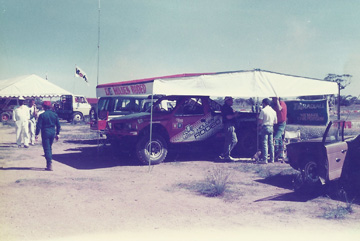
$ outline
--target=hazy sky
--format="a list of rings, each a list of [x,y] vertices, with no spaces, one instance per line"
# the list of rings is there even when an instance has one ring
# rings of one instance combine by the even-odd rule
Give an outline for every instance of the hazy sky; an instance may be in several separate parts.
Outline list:
[[[261,69],[282,73],[323,79],[330,73],[352,75],[352,84],[341,93],[359,96],[360,92],[360,0],[354,0],[180,0],[101,0],[100,29],[100,59],[99,84],[142,78],[184,73],[209,72]],[[94,97],[97,82],[98,42],[98,0],[0,0],[0,80],[28,74],[36,74],[64,88],[71,92]],[[74,78],[75,64],[87,73],[89,85],[79,78]]]

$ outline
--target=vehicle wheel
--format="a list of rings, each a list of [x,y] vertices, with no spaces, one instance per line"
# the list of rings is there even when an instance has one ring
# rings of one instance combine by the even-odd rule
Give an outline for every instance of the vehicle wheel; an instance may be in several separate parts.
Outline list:
[[[150,143],[149,136],[147,135],[142,136],[136,145],[136,153],[137,157],[142,164],[148,164],[155,165],[160,163],[164,161],[166,157],[168,151],[167,148],[167,143],[163,137],[155,133],[152,137],[151,146]]]
[[[4,113],[1,113],[1,122],[5,122],[9,121],[11,116],[10,115],[10,114],[6,112],[2,112]]]
[[[83,119],[83,115],[79,112],[75,112],[72,117],[72,119],[75,123],[78,122],[82,121]]]
[[[241,132],[237,133],[238,141],[238,142],[233,151],[235,155],[244,157],[248,157],[253,156],[256,152],[257,147],[256,136],[257,135],[252,132],[248,131],[244,132]]]
[[[309,184],[315,184],[319,182],[320,180],[318,167],[317,163],[311,160],[310,162],[310,160],[306,162],[304,166],[304,181]]]
[[[302,195],[311,196],[315,196],[321,193],[321,187],[320,182],[314,183],[315,184],[310,184],[305,181],[304,174],[302,173],[300,173],[296,175],[293,180],[293,186],[295,193]]]
[[[91,108],[90,113],[89,111],[89,116],[90,120],[96,120],[96,113],[95,108]]]

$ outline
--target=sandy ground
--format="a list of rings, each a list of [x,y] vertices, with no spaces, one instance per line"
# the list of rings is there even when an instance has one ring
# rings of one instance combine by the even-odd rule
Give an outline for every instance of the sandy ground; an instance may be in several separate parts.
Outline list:
[[[112,150],[108,147],[98,148],[97,136],[89,131],[88,126],[62,123],[61,140],[53,145],[54,172],[44,171],[45,163],[41,143],[28,149],[16,147],[14,126],[0,126],[0,240],[189,240],[360,240],[360,209],[359,200],[354,200],[352,206],[354,212],[341,219],[324,219],[326,213],[339,207],[346,207],[346,202],[325,196],[307,197],[293,194],[291,181],[293,170],[287,164],[279,163],[258,166],[245,160],[234,163],[219,163],[215,161],[213,154],[207,150],[186,152],[180,151],[172,155],[162,164],[152,167],[136,165],[131,156]],[[214,170],[220,170],[230,174],[228,189],[222,197],[207,197],[199,192],[207,177]]]

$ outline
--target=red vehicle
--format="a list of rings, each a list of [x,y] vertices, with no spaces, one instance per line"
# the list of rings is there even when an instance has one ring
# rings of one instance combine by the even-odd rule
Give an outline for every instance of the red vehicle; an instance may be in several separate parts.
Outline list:
[[[103,84],[97,86],[96,89],[97,96],[99,100],[96,106],[93,106],[89,113],[90,117],[90,128],[93,130],[98,130],[102,131],[105,129],[106,123],[110,119],[144,111],[151,105],[151,99],[157,100],[159,96],[153,96],[153,83],[155,79],[165,79],[183,77],[187,77],[210,74],[211,73],[188,73],[186,74],[182,74],[156,77],[119,82]]]
[[[151,101],[151,97],[139,96],[110,96],[108,97],[101,97],[98,102],[96,106],[92,107],[90,111],[90,126],[91,130],[98,130],[102,131],[105,129],[107,121],[115,117],[119,117],[130,114],[137,113],[144,111],[149,108]]]
[[[207,141],[223,137],[221,130],[223,129],[222,118],[220,110],[221,105],[206,96],[164,96],[157,100],[154,104],[151,112],[151,108],[146,112],[137,113],[115,118],[108,121],[105,132],[110,142],[115,145],[120,144],[127,144],[127,148],[133,148],[139,161],[144,164],[158,164],[164,161],[168,152],[168,146],[172,144],[203,141]],[[238,119],[238,132],[239,142],[237,147],[235,147],[234,155],[253,155],[256,151],[256,113],[241,113]],[[221,147],[223,142],[218,142]],[[150,124],[151,120],[152,115],[152,125]]]

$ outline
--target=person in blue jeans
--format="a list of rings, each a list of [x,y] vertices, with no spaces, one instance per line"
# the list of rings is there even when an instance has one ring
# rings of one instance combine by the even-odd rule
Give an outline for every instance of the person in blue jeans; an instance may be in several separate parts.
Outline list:
[[[272,106],[275,111],[277,115],[277,124],[274,125],[274,130],[275,150],[275,156],[279,159],[275,161],[278,161],[283,160],[284,156],[283,135],[284,135],[286,126],[287,114],[287,106],[285,102],[278,97],[273,97],[272,100]]]
[[[273,125],[277,123],[277,117],[276,113],[272,108],[270,105],[271,103],[270,99],[266,98],[262,100],[262,103],[263,107],[260,113],[258,118],[259,122],[259,124],[261,127],[260,131],[261,137],[261,155],[260,160],[256,163],[263,164],[267,164],[268,150],[270,155],[270,160],[269,160],[272,164],[274,161],[274,149],[273,134],[274,130],[273,129]]]
[[[45,156],[46,162],[46,166],[45,170],[52,171],[52,146],[54,139],[59,140],[59,134],[61,126],[60,127],[59,119],[56,113],[51,110],[51,101],[43,101],[43,107],[45,111],[39,115],[37,124],[36,126],[35,139],[38,140],[38,136],[41,130],[42,144]]]
[[[238,142],[235,130],[236,120],[237,113],[235,113],[232,107],[233,103],[233,98],[228,96],[226,98],[225,96],[224,104],[221,109],[222,115],[223,125],[224,123],[225,138],[224,149],[222,153],[219,157],[222,160],[230,161],[234,161],[235,159],[231,156],[231,152],[237,143]]]

